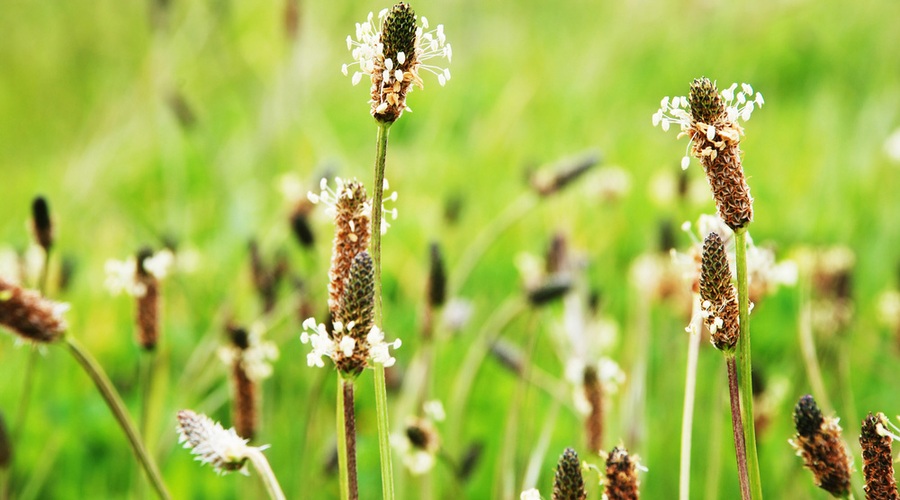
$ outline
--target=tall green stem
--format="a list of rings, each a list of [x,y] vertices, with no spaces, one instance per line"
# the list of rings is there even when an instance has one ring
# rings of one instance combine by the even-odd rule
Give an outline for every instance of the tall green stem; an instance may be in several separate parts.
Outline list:
[[[378,122],[376,146],[375,179],[374,177],[371,224],[372,250],[371,254],[373,259],[375,279],[375,323],[379,328],[383,328],[382,272],[381,241],[382,207],[387,144],[390,123]],[[387,403],[387,396],[384,365],[374,362],[374,381],[376,397],[376,408],[383,495],[384,500],[394,500],[393,471],[391,449],[389,439],[389,421]]]
[[[696,293],[693,298],[693,310],[690,328],[688,353],[685,382],[685,389],[682,422],[680,467],[679,478],[679,500],[688,500],[690,491],[691,454],[692,446],[692,431],[697,375],[697,367],[701,334],[700,330],[701,326],[700,300]]]
[[[345,418],[344,394],[343,387],[344,382],[341,374],[339,372],[337,381],[336,420],[337,442],[337,448],[339,475],[339,481],[342,500],[349,500],[349,482],[348,465],[346,428],[344,424]]]
[[[735,356],[732,352],[725,355],[726,359],[727,375],[729,390],[729,398],[731,409],[731,414],[732,426],[741,494],[743,500],[751,500],[749,480],[748,477],[747,454],[746,445],[742,428],[743,426],[741,413],[736,362]]]
[[[371,220],[372,226],[371,234],[372,254],[375,276],[375,323],[381,328],[383,321],[383,311],[381,271],[382,267],[381,250],[381,229],[383,216],[382,211],[387,146],[390,123],[378,122],[376,145],[376,156]]]
[[[164,484],[158,468],[147,452],[128,414],[124,404],[105,372],[89,352],[71,335],[67,335],[64,340],[72,354],[95,384],[126,436],[133,450],[159,497],[167,500],[171,498]]]
[[[744,430],[744,438],[747,450],[747,462],[752,498],[757,499],[762,499],[761,479],[760,475],[755,433],[755,423],[752,406],[753,400],[751,364],[751,351],[749,321],[749,296],[747,266],[747,256],[746,227],[735,230],[736,259],[740,329],[738,346],[742,417]]]
[[[253,464],[259,474],[261,480],[266,488],[270,498],[273,500],[285,500],[286,498],[267,460],[261,451],[257,448],[250,448],[249,455],[250,460]]]

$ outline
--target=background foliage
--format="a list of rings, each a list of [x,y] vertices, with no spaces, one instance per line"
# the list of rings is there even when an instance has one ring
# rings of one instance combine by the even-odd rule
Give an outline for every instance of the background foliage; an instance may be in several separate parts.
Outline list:
[[[900,18],[899,3],[789,0],[756,2],[631,0],[626,2],[423,2],[412,6],[446,31],[454,49],[453,78],[444,89],[431,80],[409,97],[413,110],[392,128],[387,175],[399,195],[399,217],[385,239],[386,330],[405,340],[397,358],[403,366],[416,350],[430,240],[442,243],[451,270],[477,232],[526,189],[525,170],[594,147],[629,174],[631,190],[619,200],[602,200],[590,180],[546,201],[492,245],[460,292],[476,305],[470,327],[441,347],[435,396],[447,404],[459,363],[485,319],[507,297],[522,293],[513,258],[522,251],[540,254],[558,231],[589,257],[588,282],[602,293],[603,312],[619,322],[620,337],[611,354],[630,378],[611,401],[606,441],[609,449],[622,439],[649,469],[641,486],[647,498],[664,498],[676,491],[686,335],[683,310],[652,307],[640,429],[631,428],[625,401],[636,365],[641,290],[628,284],[629,263],[642,252],[656,249],[660,220],[677,225],[714,210],[711,200],[681,206],[651,197],[651,179],[662,171],[676,176],[685,143],[650,126],[650,117],[664,95],[685,95],[690,79],[704,75],[724,83],[747,81],[766,96],[766,106],[748,123],[743,148],[757,216],[750,230],[757,242],[774,242],[781,257],[799,246],[847,245],[858,255],[853,287],[857,313],[847,341],[831,347],[850,351],[850,386],[856,414],[843,405],[834,353],[823,353],[823,369],[851,448],[858,457],[858,424],[868,411],[900,412],[896,395],[897,339],[877,321],[877,296],[897,284],[897,189],[900,172],[882,146],[900,124],[896,19]],[[47,195],[56,220],[59,253],[76,265],[72,285],[56,297],[71,303],[70,330],[92,349],[136,412],[138,351],[133,340],[132,303],[103,289],[103,262],[171,238],[202,256],[196,270],[166,282],[164,330],[151,439],[172,492],[180,498],[257,496],[259,484],[237,475],[219,478],[173,447],[174,410],[193,406],[229,423],[227,371],[214,356],[227,317],[250,323],[260,312],[250,281],[246,242],[257,237],[267,257],[283,249],[321,311],[330,245],[330,223],[318,213],[316,249],[305,252],[292,240],[286,220],[289,209],[278,190],[280,176],[295,173],[311,188],[326,170],[370,182],[375,126],[368,114],[366,88],[352,86],[338,69],[350,59],[343,40],[367,12],[389,6],[342,1],[297,3],[296,33],[286,28],[286,1],[121,2],[77,0],[53,4],[11,0],[0,19],[0,201],[0,241],[22,251],[30,242],[25,225],[32,196]],[[124,440],[90,382],[60,349],[50,347],[40,361],[29,419],[16,446],[15,485],[24,498],[129,497],[139,476]],[[269,333],[282,346],[274,377],[264,383],[262,443],[273,443],[267,454],[289,497],[335,497],[337,480],[322,470],[333,435],[332,373],[307,367],[292,293],[284,287],[279,319]],[[810,391],[797,342],[799,295],[786,288],[754,310],[754,366],[784,389],[759,440],[764,490],[779,497],[819,495],[786,442],[792,433],[790,411],[798,396]],[[463,424],[465,439],[483,441],[486,453],[464,491],[470,498],[500,495],[505,471],[520,479],[551,399],[534,388],[515,398],[518,380],[490,359],[479,371]],[[701,356],[693,479],[693,495],[733,496],[737,486],[719,354],[704,346]],[[517,317],[503,335],[519,345],[537,330],[535,364],[559,377],[563,371],[546,335],[561,309],[553,306]],[[359,399],[361,492],[374,497],[379,485],[371,377],[363,376]],[[5,335],[0,342],[0,410],[10,422],[18,407],[27,352]],[[565,446],[583,446],[579,418],[563,409],[542,468],[541,489],[548,496],[553,464]],[[500,460],[510,408],[519,413],[518,453],[510,470]],[[459,220],[451,225],[443,217],[449,200],[461,201]],[[452,497],[449,474],[439,463],[439,489]],[[415,498],[416,483],[405,477],[405,492]],[[702,183],[702,172],[694,163],[688,174]],[[448,451],[459,454],[465,443],[446,443]],[[679,231],[678,247],[690,243]]]

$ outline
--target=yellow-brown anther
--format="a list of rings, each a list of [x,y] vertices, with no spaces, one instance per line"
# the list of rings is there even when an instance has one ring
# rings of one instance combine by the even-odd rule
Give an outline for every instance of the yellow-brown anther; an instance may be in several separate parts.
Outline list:
[[[864,488],[867,500],[895,500],[899,498],[894,477],[893,460],[891,448],[892,437],[883,433],[888,422],[884,414],[878,412],[875,416],[870,413],[863,422],[861,428],[860,443],[862,450],[863,468],[866,484]]]
[[[637,463],[628,453],[624,448],[616,447],[608,454],[606,462],[606,482],[605,497],[611,500],[637,500],[639,497],[639,482],[637,474]]]
[[[706,237],[703,247],[699,288],[705,322],[711,334],[711,341],[716,348],[725,352],[733,352],[737,344],[739,336],[739,309],[724,245],[719,235],[713,232]]]
[[[797,433],[789,443],[796,449],[798,456],[803,458],[805,466],[813,473],[816,485],[837,497],[845,496],[850,491],[850,471],[852,467],[851,460],[841,436],[841,429],[836,418],[823,416],[811,395],[801,397],[795,407],[793,417]]]
[[[26,340],[39,343],[50,343],[61,339],[67,329],[67,325],[62,315],[68,308],[67,304],[58,303],[44,298],[36,291],[26,290],[0,278],[0,324],[11,330]]]

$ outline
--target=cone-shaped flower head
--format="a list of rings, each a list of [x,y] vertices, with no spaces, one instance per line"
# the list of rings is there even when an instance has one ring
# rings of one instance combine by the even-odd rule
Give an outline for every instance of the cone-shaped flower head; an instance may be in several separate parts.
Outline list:
[[[151,249],[144,248],[139,251],[136,260],[136,282],[143,287],[144,293],[136,297],[137,306],[136,311],[137,337],[139,345],[146,350],[154,350],[159,340],[159,280],[146,266],[147,262],[152,260],[154,255]]]
[[[359,66],[352,78],[353,84],[359,83],[364,75],[369,75],[371,82],[371,113],[379,122],[392,123],[408,108],[406,98],[413,85],[424,87],[419,71],[425,70],[435,74],[442,87],[451,77],[448,69],[425,63],[432,58],[447,58],[448,64],[452,56],[452,50],[445,37],[442,24],[434,30],[428,31],[428,20],[422,16],[420,28],[415,13],[407,3],[399,3],[392,8],[383,10],[379,15],[380,29],[375,27],[374,16],[371,12],[366,21],[356,25],[356,40],[348,35],[347,43],[355,62],[341,67],[345,76],[350,66]]]
[[[789,442],[797,450],[797,455],[803,458],[805,466],[813,473],[815,484],[836,497],[844,496],[849,492],[852,463],[846,447],[841,437],[841,429],[836,418],[823,416],[812,396],[806,395],[800,399],[795,407],[793,417],[797,433]]]
[[[252,453],[260,451],[265,447],[257,448],[247,446],[247,440],[243,439],[231,428],[226,430],[219,423],[215,422],[205,415],[196,413],[190,410],[180,410],[177,415],[178,424],[175,429],[179,434],[179,442],[184,444],[184,448],[192,449],[192,454],[196,455],[195,459],[203,463],[212,465],[218,474],[223,474],[239,470],[246,474],[245,466]]]
[[[68,304],[54,302],[42,297],[38,292],[24,289],[0,278],[0,324],[16,333],[22,338],[29,341],[40,343],[50,343],[61,339],[67,328],[67,323],[62,316],[69,308]]]
[[[888,421],[883,413],[878,413],[874,416],[870,413],[863,422],[859,439],[862,450],[863,468],[866,484],[864,488],[866,493],[866,498],[871,500],[878,499],[895,500],[899,498],[894,477],[893,460],[891,448],[892,436],[887,430]]]
[[[430,246],[430,263],[428,283],[428,302],[431,308],[441,307],[446,301],[447,278],[443,256],[439,244],[434,241]]]
[[[580,463],[577,453],[571,448],[566,448],[564,452],[559,459],[555,475],[552,498],[554,500],[584,500],[586,496],[585,486]]]
[[[44,197],[38,196],[33,200],[32,207],[32,223],[34,235],[38,243],[45,251],[49,251],[53,243],[53,230],[48,203]]]
[[[326,212],[333,215],[335,227],[332,252],[331,265],[329,272],[329,308],[336,318],[339,314],[339,309],[350,275],[350,271],[354,258],[361,252],[368,248],[371,232],[370,226],[371,210],[371,203],[368,199],[365,188],[362,183],[356,180],[346,180],[336,178],[337,187],[333,192],[328,186],[326,178],[321,180],[321,194],[308,194],[313,203],[323,202],[327,207]]]
[[[639,497],[639,482],[637,474],[638,464],[634,458],[629,456],[628,452],[622,447],[616,447],[607,455],[606,466],[606,483],[604,495],[604,499],[613,500],[637,500]]]
[[[739,311],[734,288],[731,279],[731,273],[723,242],[717,233],[713,232],[706,237],[703,245],[700,280],[699,284],[702,310],[703,317],[711,335],[711,341],[716,348],[725,352],[733,352],[737,344],[739,335]]]
[[[661,102],[661,107],[653,116],[653,126],[659,125],[666,131],[672,123],[679,124],[682,135],[689,136],[691,154],[699,160],[706,173],[720,217],[733,229],[741,228],[750,222],[753,216],[751,195],[742,168],[739,144],[743,130],[738,123],[739,118],[747,122],[755,108],[764,105],[763,96],[747,84],[741,84],[741,90],[736,93],[737,83],[720,93],[713,82],[706,78],[693,80],[688,98],[679,95],[671,99],[667,96]],[[688,167],[689,160],[686,155],[682,161],[682,168]]]

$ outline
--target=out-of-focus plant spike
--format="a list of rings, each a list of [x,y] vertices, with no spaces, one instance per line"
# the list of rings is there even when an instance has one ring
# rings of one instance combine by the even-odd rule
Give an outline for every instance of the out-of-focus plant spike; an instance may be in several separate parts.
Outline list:
[[[531,176],[530,183],[533,189],[541,196],[546,197],[559,192],[573,183],[593,167],[603,162],[602,155],[598,150],[592,150],[572,158],[567,158],[535,173]]]

